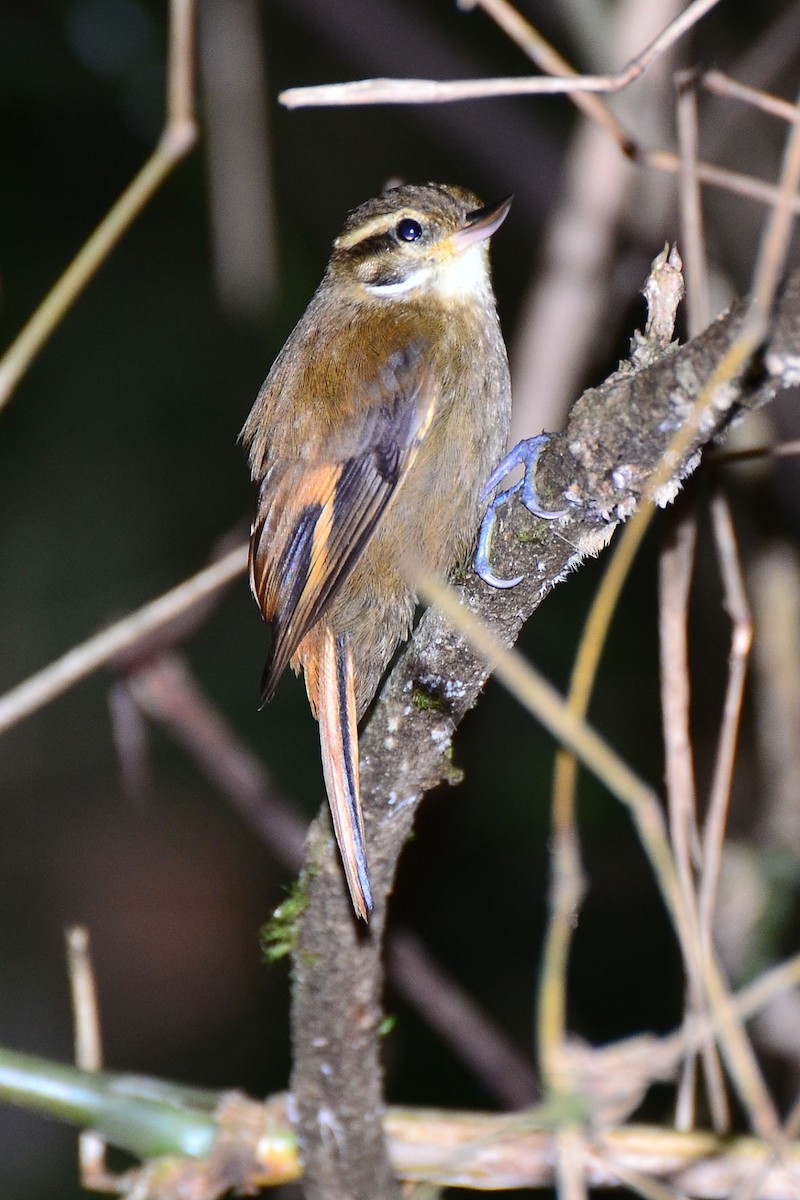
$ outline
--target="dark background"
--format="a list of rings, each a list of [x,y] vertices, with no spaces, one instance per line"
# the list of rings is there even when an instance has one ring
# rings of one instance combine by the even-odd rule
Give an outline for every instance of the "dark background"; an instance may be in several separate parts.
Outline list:
[[[8,688],[99,628],[199,570],[221,536],[246,530],[253,496],[237,434],[273,357],[316,286],[345,213],[393,176],[463,182],[490,200],[514,191],[515,207],[494,248],[496,292],[511,349],[522,298],[541,264],[542,232],[562,187],[561,166],[575,118],[566,99],[286,112],[275,101],[282,87],[379,75],[451,78],[526,73],[526,60],[480,12],[460,14],[448,0],[287,0],[250,9],[267,97],[267,128],[253,172],[267,168],[271,259],[255,302],[251,283],[219,285],[208,199],[214,170],[204,138],[151,203],[46,346],[0,416],[0,687]],[[0,850],[0,1043],[66,1061],[73,1053],[62,939],[67,923],[87,923],[94,946],[108,1067],[263,1094],[284,1088],[288,1078],[287,970],[261,963],[258,932],[290,882],[210,784],[164,732],[149,728],[149,786],[133,795],[123,787],[109,714],[110,674],[102,671],[3,736],[0,754],[4,836]],[[136,0],[25,3],[5,0],[0,10],[0,324],[6,345],[140,165],[157,138],[163,114],[164,6]],[[393,908],[524,1051],[532,1046],[533,997],[543,916],[552,743],[493,683],[455,740],[465,783],[429,797],[403,862]],[[665,921],[628,821],[588,778],[582,787],[581,816],[590,887],[574,949],[572,1028],[594,1042],[676,1023],[682,1010],[681,978]],[[243,579],[225,597],[184,649],[197,677],[301,813],[310,818],[323,798],[316,732],[300,683],[287,679],[267,712],[256,710],[266,637]],[[661,786],[654,567],[657,529],[634,572],[606,653],[594,713],[601,729],[644,776]],[[495,1102],[401,1001],[389,995],[399,1023],[387,1043],[388,1097],[401,1102],[488,1107]],[[0,1190],[5,1200],[77,1195],[73,1133],[6,1108],[0,1116]],[[656,224],[632,218],[621,230],[601,344],[585,383],[613,368],[641,311],[636,296],[651,258],[678,227],[669,198]],[[552,595],[526,631],[522,647],[562,687],[602,564],[591,562]],[[682,46],[677,60],[736,68],[797,5],[723,3]],[[711,101],[704,106],[704,151],[741,169],[774,177],[782,133],[777,123]],[[701,772],[712,751],[728,636],[712,566],[701,573],[698,625],[703,647],[697,730]],[[747,289],[762,209],[715,193],[709,197],[709,246],[731,290]],[[791,473],[739,490],[753,539],[771,522],[794,536]],[[530,0],[521,8],[581,69],[595,67],[555,5]],[[748,78],[791,97],[798,86],[798,52]],[[738,821],[746,828],[754,802],[753,765],[745,742]],[[200,129],[216,103],[208,72],[201,76]],[[245,10],[216,2],[213,17],[237,22]],[[664,129],[672,128],[670,86],[659,92]]]

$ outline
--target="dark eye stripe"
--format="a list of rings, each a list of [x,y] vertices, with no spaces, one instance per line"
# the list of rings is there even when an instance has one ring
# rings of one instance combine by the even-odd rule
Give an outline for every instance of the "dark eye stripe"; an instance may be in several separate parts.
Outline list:
[[[379,256],[395,245],[394,237],[391,231],[381,233],[372,234],[355,243],[344,251],[339,251],[339,255],[351,262],[367,260]]]

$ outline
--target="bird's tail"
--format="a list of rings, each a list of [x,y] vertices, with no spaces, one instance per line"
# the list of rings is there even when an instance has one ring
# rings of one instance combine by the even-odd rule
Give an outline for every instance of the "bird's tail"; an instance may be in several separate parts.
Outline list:
[[[322,624],[312,632],[315,653],[302,655],[308,693],[319,723],[323,770],[335,832],[354,909],[357,915],[367,922],[373,906],[367,867],[360,796],[358,740],[352,655],[346,635],[336,635]]]

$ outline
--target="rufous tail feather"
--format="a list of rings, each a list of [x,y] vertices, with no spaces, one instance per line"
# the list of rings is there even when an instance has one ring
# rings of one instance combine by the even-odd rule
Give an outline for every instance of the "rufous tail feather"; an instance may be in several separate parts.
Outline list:
[[[319,721],[323,771],[336,836],[354,909],[357,915],[367,922],[373,906],[364,843],[364,830],[360,796],[358,741],[352,656],[346,635],[337,636],[327,629],[322,633],[317,677],[316,714]]]

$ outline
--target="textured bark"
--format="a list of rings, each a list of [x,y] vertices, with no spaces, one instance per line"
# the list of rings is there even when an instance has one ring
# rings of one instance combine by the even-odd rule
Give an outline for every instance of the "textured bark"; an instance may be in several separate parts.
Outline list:
[[[381,941],[396,864],[423,794],[452,772],[447,755],[455,728],[477,698],[489,669],[437,612],[428,610],[386,684],[361,739],[363,805],[376,910],[367,930],[352,916],[326,809],[312,827],[307,846],[306,886],[309,902],[301,920],[294,972],[293,1015],[294,1064],[292,1085],[306,1171],[306,1195],[314,1200],[377,1200],[399,1196],[382,1139],[383,1104],[377,1031],[382,1015]],[[668,349],[655,364],[637,370],[626,364],[602,386],[586,392],[574,406],[565,432],[555,436],[543,454],[536,480],[543,501],[562,508],[565,492],[574,511],[568,520],[555,523],[535,519],[515,501],[496,531],[492,554],[493,569],[501,576],[525,575],[522,584],[508,591],[495,590],[471,575],[461,589],[461,600],[509,646],[544,597],[586,554],[596,553],[607,541],[614,524],[633,512],[648,488],[663,453],[736,336],[744,309],[739,305],[686,346]],[[715,392],[703,412],[699,430],[657,497],[666,503],[698,463],[702,447],[722,433],[740,411],[760,406],[800,379],[800,274],[794,274],[783,291],[766,347],[739,378]],[[436,703],[415,704],[420,692]]]

